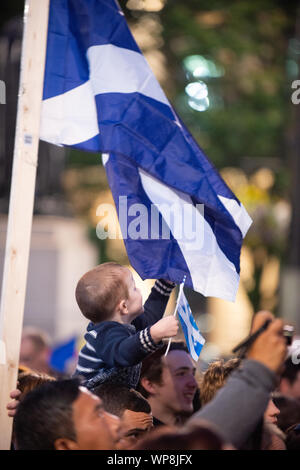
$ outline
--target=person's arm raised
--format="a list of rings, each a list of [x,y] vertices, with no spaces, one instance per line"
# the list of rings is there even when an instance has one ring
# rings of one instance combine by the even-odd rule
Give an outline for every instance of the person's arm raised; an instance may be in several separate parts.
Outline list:
[[[276,385],[278,372],[285,358],[287,347],[282,330],[283,324],[281,320],[273,320],[273,315],[269,312],[260,312],[254,319],[252,333],[261,327],[267,319],[271,320],[270,325],[255,341],[247,352],[247,359],[243,361],[242,366],[232,373],[227,382],[217,393],[214,399],[206,405],[190,419],[193,420],[198,419],[204,419],[214,424],[224,436],[225,440],[230,442],[237,448],[241,447],[251,435],[262,417],[268,403],[270,394]]]
[[[285,337],[283,335],[283,321],[280,319],[274,319],[268,326],[266,330],[261,333],[250,347],[246,355],[248,359],[259,361],[269,369],[275,373],[279,372],[285,359],[287,352],[287,345]],[[252,332],[255,332],[268,319],[272,319],[270,312],[259,312],[253,322]]]

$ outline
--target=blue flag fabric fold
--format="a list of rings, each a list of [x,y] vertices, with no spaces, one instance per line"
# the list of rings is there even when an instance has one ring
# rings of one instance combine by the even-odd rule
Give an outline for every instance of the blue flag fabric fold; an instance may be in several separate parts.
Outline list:
[[[52,350],[50,360],[50,366],[54,369],[62,373],[67,372],[67,365],[69,360],[75,359],[76,355],[77,337],[73,337],[66,341],[59,344]]]
[[[41,139],[60,145],[72,146],[79,149],[105,153],[105,165],[108,179],[120,217],[120,198],[127,196],[127,226],[121,223],[124,240],[130,261],[143,279],[165,277],[179,284],[186,274],[186,285],[203,294],[234,300],[238,289],[240,266],[240,252],[243,239],[251,223],[249,215],[209,161],[178,117],[161,88],[131,34],[119,5],[113,0],[51,0],[41,125]],[[147,237],[130,236],[130,214],[134,213],[133,204],[144,206],[148,212]],[[162,223],[169,228],[170,234],[168,239],[160,233],[154,238],[151,228],[154,220],[149,217],[152,213],[161,217]],[[173,205],[171,213],[162,205]],[[187,228],[184,233],[180,233],[180,225]],[[174,220],[176,214],[182,215]]]

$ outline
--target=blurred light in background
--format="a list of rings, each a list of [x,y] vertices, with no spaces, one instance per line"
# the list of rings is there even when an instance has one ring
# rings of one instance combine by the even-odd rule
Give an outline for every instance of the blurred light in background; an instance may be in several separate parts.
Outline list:
[[[286,67],[288,76],[291,78],[298,78],[298,75],[299,67],[296,61],[291,59],[288,59],[286,63]]]
[[[288,45],[289,53],[294,54],[300,54],[300,40],[296,38],[292,38],[289,42],[289,47]]]
[[[201,55],[189,55],[183,61],[183,67],[185,71],[187,79],[192,81],[186,86],[185,91],[188,96],[188,105],[193,109],[197,111],[204,111],[211,107],[222,107],[223,101],[221,97],[216,93],[208,95],[208,89],[206,83],[201,80],[205,78],[208,80],[219,78],[223,76],[225,72],[223,67],[219,66],[213,61]]]
[[[129,0],[126,5],[127,8],[131,10],[139,10],[153,12],[157,12],[163,9],[165,2],[165,0]]]
[[[190,107],[197,111],[205,111],[209,106],[208,89],[206,84],[202,80],[197,82],[193,82],[188,84],[185,88],[185,93],[189,96],[188,103]]]
[[[289,40],[288,49],[288,57],[286,63],[286,68],[287,74],[290,79],[294,79],[298,78],[299,74],[299,67],[298,63],[300,51],[300,40],[296,38],[293,38]]]
[[[209,313],[205,313],[198,316],[197,321],[197,325],[201,333],[209,333],[215,326],[215,319],[213,315]]]
[[[165,56],[159,51],[157,50],[148,50],[144,54],[151,68],[157,79],[160,83],[166,83],[167,79],[168,79],[168,75]]]
[[[150,66],[155,76],[161,85],[165,86],[169,83],[168,76],[169,78],[166,58],[160,49],[164,43],[162,35],[163,28],[159,16],[154,14],[150,15],[146,14],[142,14],[136,22],[131,25],[131,30],[134,37]]]
[[[184,68],[188,74],[196,78],[205,78],[203,77],[212,78],[218,78],[224,75],[224,68],[216,65],[212,60],[207,59],[203,56],[199,55],[192,55],[186,57],[183,61]]]
[[[275,219],[278,225],[288,232],[291,221],[292,215],[292,208],[290,202],[288,202],[288,201],[283,199],[278,201],[274,204],[273,211]]]
[[[267,190],[271,189],[274,184],[275,178],[274,172],[271,169],[267,168],[261,168],[252,175],[250,179],[250,183],[254,184],[263,190]]]
[[[210,342],[207,342],[203,347],[200,358],[201,358],[201,360],[207,363],[209,363],[220,358],[222,355],[220,348],[215,344]]]
[[[280,267],[280,262],[278,258],[274,256],[270,256],[264,264],[263,268],[260,282],[259,286],[259,290],[261,295],[261,305],[264,309],[269,310],[273,310],[276,306],[278,302],[278,299],[276,294],[279,283]]]
[[[222,10],[206,11],[196,14],[196,20],[201,26],[202,27],[210,28],[214,28],[223,24],[224,24],[227,18],[227,14],[225,10],[226,9]]]
[[[131,26],[131,30],[133,35],[139,46],[144,52],[151,50],[162,53],[158,50],[165,44],[163,40],[162,35],[163,28],[158,15],[150,15],[143,14],[136,23]]]

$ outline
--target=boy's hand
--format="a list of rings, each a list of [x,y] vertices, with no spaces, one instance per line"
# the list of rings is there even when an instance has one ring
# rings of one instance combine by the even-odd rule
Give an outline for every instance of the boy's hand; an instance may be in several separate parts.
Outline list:
[[[176,336],[179,326],[178,320],[172,315],[173,316],[168,316],[163,318],[153,325],[150,329],[150,333],[152,338],[155,343],[159,343],[162,339]]]

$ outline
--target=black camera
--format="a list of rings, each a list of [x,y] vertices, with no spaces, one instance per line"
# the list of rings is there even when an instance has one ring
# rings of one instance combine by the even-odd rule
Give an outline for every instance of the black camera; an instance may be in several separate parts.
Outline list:
[[[235,353],[239,352],[238,355],[242,359],[245,355],[247,350],[262,332],[265,331],[271,322],[271,320],[269,319],[265,321],[265,322],[258,330],[251,334],[248,338],[240,343],[234,348],[232,352]],[[284,325],[283,328],[283,336],[285,337],[287,345],[290,346],[292,343],[292,341],[295,329],[292,325]]]

